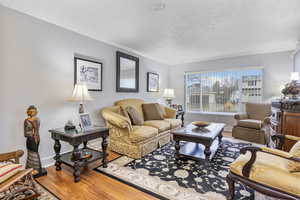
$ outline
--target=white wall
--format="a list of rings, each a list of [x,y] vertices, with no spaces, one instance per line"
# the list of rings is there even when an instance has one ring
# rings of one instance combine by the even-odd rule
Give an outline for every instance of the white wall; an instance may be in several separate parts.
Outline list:
[[[169,87],[175,89],[176,93],[176,98],[174,103],[184,104],[184,72],[195,71],[214,71],[230,69],[237,69],[256,66],[264,66],[264,96],[263,94],[264,101],[269,101],[272,97],[276,96],[280,96],[280,89],[283,85],[289,81],[289,76],[292,71],[293,67],[293,61],[291,57],[291,52],[281,52],[279,53],[275,53],[254,55],[235,57],[202,62],[198,62],[173,66],[170,68]],[[234,121],[232,116],[224,116],[209,114],[187,114],[186,117],[187,121],[201,120],[205,120],[219,122],[224,122],[232,126]],[[230,130],[231,127],[226,127]]]
[[[41,156],[44,160],[54,155],[53,142],[48,131],[50,129],[64,126],[65,122],[70,119],[77,119],[78,105],[67,101],[72,93],[74,79],[74,66],[73,62],[74,53],[82,54],[99,59],[103,62],[103,92],[92,92],[91,94],[95,100],[86,104],[86,110],[91,114],[95,124],[103,124],[99,111],[102,107],[112,105],[117,100],[130,97],[143,98],[149,101],[155,101],[161,97],[163,89],[168,85],[168,66],[140,56],[140,93],[116,93],[116,51],[121,50],[114,47],[31,17],[0,6],[0,85],[1,89],[0,106],[0,132],[1,137],[0,148],[0,152],[4,152],[19,149],[25,149],[25,140],[23,134],[23,121],[26,117],[26,110],[29,105],[33,104],[37,106],[39,110],[39,116],[41,120],[41,127],[40,131],[41,139],[40,152]],[[146,93],[146,74],[148,71],[160,73],[160,93]],[[69,145],[64,145],[62,151],[69,149]]]

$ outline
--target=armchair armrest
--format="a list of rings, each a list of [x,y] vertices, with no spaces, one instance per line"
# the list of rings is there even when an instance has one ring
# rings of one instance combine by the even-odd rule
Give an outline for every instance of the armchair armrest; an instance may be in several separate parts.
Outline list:
[[[165,117],[168,118],[176,118],[176,113],[177,111],[175,109],[164,106],[162,107],[165,109],[166,115]]]
[[[290,160],[292,161],[299,162],[300,164],[300,159],[295,157],[292,155],[286,152],[275,149],[273,149],[266,147],[258,148],[260,147],[245,147],[240,150],[241,155],[242,154],[246,154],[247,150],[248,151],[251,153],[251,157],[250,159],[245,165],[242,170],[242,172],[243,176],[248,177],[250,176],[250,173],[253,165],[256,160],[257,154],[257,152],[262,152],[280,157],[284,159]]]
[[[276,149],[282,149],[283,146],[286,140],[286,139],[294,141],[300,141],[300,137],[290,135],[286,135],[276,134],[278,135],[274,135],[271,137],[273,141],[276,141],[274,142],[278,145],[276,145]]]
[[[19,163],[20,156],[21,157],[22,157],[24,153],[24,151],[22,150],[17,150],[17,151],[6,153],[0,154],[0,162],[7,161],[15,160],[14,161],[14,163]]]
[[[131,120],[121,115],[111,111],[107,110],[103,110],[102,113],[102,115],[106,121],[113,125],[123,129],[126,128],[130,129],[128,130],[131,131],[132,129]]]
[[[235,114],[234,117],[236,120],[248,119],[249,118],[248,114]]]
[[[265,117],[263,121],[263,124],[269,125],[271,122],[271,118],[269,117]]]

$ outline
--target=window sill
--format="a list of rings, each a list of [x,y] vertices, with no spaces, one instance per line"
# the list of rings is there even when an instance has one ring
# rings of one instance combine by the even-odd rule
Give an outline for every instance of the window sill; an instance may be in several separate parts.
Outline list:
[[[233,116],[238,113],[226,112],[206,112],[192,111],[188,111],[187,114],[193,114],[208,115],[212,115],[227,116]]]

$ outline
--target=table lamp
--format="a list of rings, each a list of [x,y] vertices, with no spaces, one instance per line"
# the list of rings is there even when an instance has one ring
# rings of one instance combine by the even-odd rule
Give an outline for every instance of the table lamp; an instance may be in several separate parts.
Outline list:
[[[169,89],[171,88],[167,89],[164,89],[163,99],[164,98],[165,98],[167,102],[167,103],[170,107],[172,104],[172,99],[176,98],[175,97],[174,93],[174,89]]]
[[[70,101],[78,102],[80,103],[79,108],[79,114],[84,113],[84,107],[83,105],[85,101],[91,101],[93,100],[91,96],[90,96],[86,85],[84,84],[76,84],[73,91],[72,97],[71,97]]]

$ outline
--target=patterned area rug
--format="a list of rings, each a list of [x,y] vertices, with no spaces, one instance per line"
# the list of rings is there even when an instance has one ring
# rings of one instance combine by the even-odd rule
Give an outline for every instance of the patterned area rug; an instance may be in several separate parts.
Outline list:
[[[36,183],[37,190],[40,195],[37,199],[40,200],[58,200],[60,199],[51,193],[46,189],[38,183]],[[21,194],[23,195],[19,195],[18,197],[14,198],[14,200],[23,199],[25,198],[25,195]],[[0,192],[0,199],[7,199],[2,192],[1,194]]]
[[[174,157],[175,148],[174,147],[174,143],[170,143],[140,159],[136,160],[123,156],[109,163],[108,168],[97,168],[96,170],[151,194],[161,199],[188,200],[219,200],[226,199],[228,188],[225,178],[228,173],[229,164],[235,160],[239,154],[239,150],[243,147],[251,145],[252,144],[244,143],[235,140],[222,138],[223,140],[219,149],[211,162],[198,162],[191,160],[181,160],[177,163]],[[236,199],[242,200],[249,199],[254,199],[254,192],[243,185],[239,184],[236,184]]]

